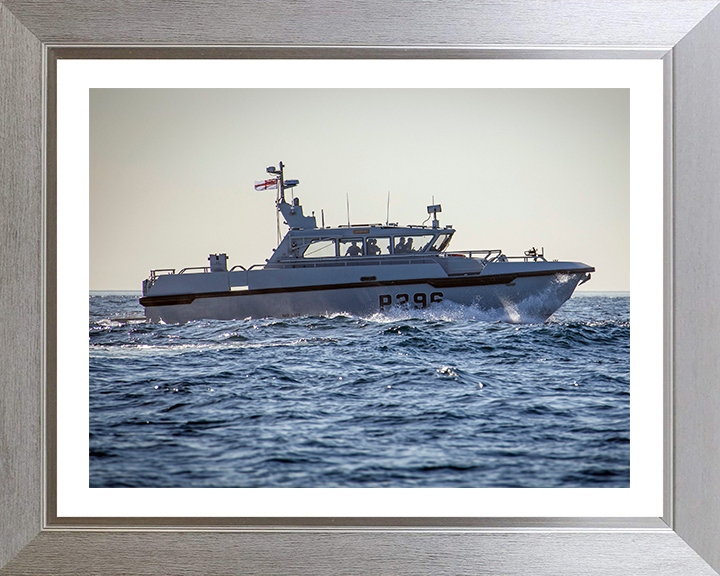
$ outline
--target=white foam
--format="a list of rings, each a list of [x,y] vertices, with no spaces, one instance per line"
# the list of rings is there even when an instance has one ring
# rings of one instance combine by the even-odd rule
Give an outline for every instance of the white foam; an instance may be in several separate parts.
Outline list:
[[[421,309],[398,307],[393,307],[371,315],[365,319],[372,322],[383,323],[389,323],[413,319],[450,322],[461,321],[507,322],[515,324],[524,324],[543,323],[547,317],[547,309],[558,309],[565,301],[561,288],[572,278],[568,276],[559,278],[540,293],[516,302],[508,300],[502,302],[503,308],[484,309],[476,305],[463,305],[447,300],[437,303],[433,303],[430,307]]]

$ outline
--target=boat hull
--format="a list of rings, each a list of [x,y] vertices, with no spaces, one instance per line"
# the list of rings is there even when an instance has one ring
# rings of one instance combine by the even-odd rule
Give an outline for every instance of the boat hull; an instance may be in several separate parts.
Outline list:
[[[514,277],[502,275],[435,279],[397,283],[383,282],[339,285],[325,285],[257,290],[237,290],[192,294],[181,294],[142,299],[148,320],[155,322],[180,323],[200,319],[213,319],[226,320],[265,317],[284,317],[341,313],[364,316],[399,308],[425,309],[449,302],[472,307],[488,314],[489,318],[518,323],[543,322],[571,296],[577,285],[588,278],[586,269]]]

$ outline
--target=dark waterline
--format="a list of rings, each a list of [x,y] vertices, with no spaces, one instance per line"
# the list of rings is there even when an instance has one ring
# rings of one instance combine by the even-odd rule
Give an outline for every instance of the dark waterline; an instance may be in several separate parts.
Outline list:
[[[112,320],[143,316],[136,292],[90,292],[90,487],[629,487],[629,294],[579,292],[544,324],[515,325],[484,320],[481,311],[447,302],[429,310],[401,311],[364,318],[342,315],[235,321],[199,321],[177,326]]]

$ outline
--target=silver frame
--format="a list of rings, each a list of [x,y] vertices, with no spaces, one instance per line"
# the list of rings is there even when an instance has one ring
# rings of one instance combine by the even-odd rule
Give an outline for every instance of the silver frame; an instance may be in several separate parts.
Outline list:
[[[312,1],[300,12],[278,0],[227,0],[223,2],[167,3],[159,0],[46,2],[0,0],[0,197],[3,201],[0,229],[0,537],[0,574],[296,573],[301,574],[373,573],[586,574],[713,575],[720,569],[720,435],[717,331],[720,272],[711,266],[720,235],[712,217],[719,207],[720,90],[720,10],[718,0],[590,1],[458,0],[450,11],[439,3],[341,2],[322,12],[323,0]],[[55,423],[53,379],[55,324],[54,247],[55,221],[54,65],[58,57],[427,58],[663,58],[666,73],[665,204],[665,497],[663,518],[420,519],[396,518],[239,519],[57,519],[53,487]],[[281,32],[286,45],[266,45]]]

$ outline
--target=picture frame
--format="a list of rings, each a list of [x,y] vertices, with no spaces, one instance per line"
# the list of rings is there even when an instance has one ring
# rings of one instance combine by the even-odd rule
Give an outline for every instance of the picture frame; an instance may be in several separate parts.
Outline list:
[[[2,218],[0,222],[0,330],[1,352],[0,401],[0,574],[325,573],[475,573],[536,574],[715,574],[720,568],[720,458],[715,443],[720,435],[720,388],[713,386],[717,373],[718,272],[709,265],[719,235],[713,223],[720,168],[713,160],[720,140],[720,64],[720,11],[718,0],[595,3],[585,2],[461,1],[453,5],[373,2],[324,10],[322,1],[302,11],[278,2],[208,2],[172,5],[160,2],[112,2],[34,3],[30,0],[0,0],[0,100],[3,159],[0,163]],[[46,388],[46,376],[53,371],[54,305],[53,262],[55,154],[54,139],[54,67],[58,58],[139,58],[662,58],[666,70],[665,221],[665,512],[662,518],[545,518],[463,519],[361,518],[269,519],[241,522],[236,519],[98,519],[92,526],[56,518],[52,487],[55,428],[53,391]]]

